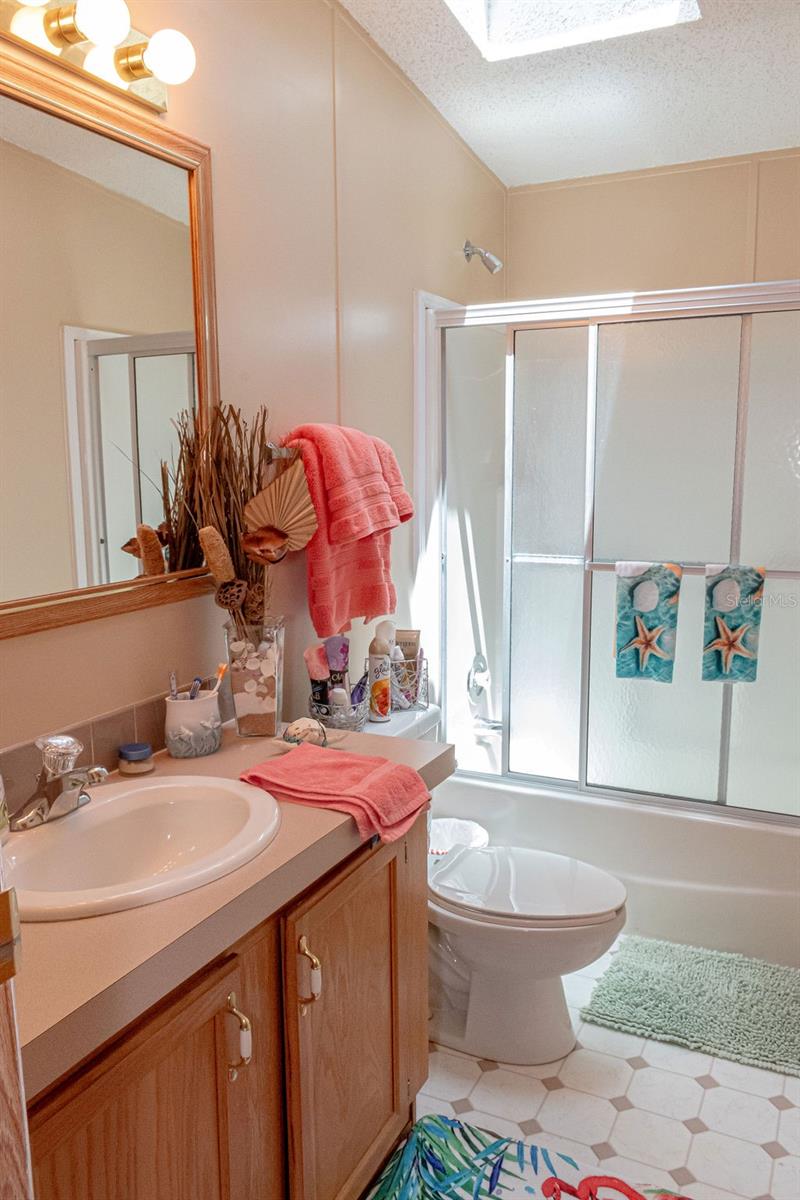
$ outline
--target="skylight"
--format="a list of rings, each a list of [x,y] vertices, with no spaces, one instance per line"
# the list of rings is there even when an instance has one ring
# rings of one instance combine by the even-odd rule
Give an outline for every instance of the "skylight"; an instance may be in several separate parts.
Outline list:
[[[701,17],[698,0],[444,0],[487,61],[498,61],[642,32],[694,21]]]

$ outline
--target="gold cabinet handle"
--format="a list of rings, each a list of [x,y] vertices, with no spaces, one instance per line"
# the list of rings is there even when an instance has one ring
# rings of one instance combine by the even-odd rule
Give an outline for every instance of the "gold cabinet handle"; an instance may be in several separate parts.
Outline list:
[[[239,1059],[234,1063],[228,1065],[227,1072],[228,1080],[233,1083],[237,1078],[240,1070],[251,1062],[252,1054],[252,1028],[250,1020],[237,1006],[237,1000],[235,992],[231,992],[227,998],[227,1013],[231,1015],[237,1020],[239,1028]]]
[[[322,965],[319,959],[310,949],[306,935],[301,935],[298,944],[298,953],[310,962],[310,996],[298,998],[301,1008],[301,1012],[304,1016],[309,1005],[315,1002],[320,998],[322,991]]]

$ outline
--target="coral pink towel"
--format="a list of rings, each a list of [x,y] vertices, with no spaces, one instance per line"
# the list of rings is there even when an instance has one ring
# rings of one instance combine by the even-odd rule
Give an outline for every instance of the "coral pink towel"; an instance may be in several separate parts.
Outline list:
[[[318,636],[325,637],[348,630],[353,617],[362,616],[366,621],[395,612],[397,597],[390,570],[390,530],[413,516],[413,504],[406,490],[394,453],[387,444],[360,431],[334,425],[319,424],[298,426],[285,437],[284,444],[299,448],[319,526],[307,547],[307,574],[309,613]]]
[[[303,743],[280,757],[269,760],[241,774],[242,781],[265,788],[280,801],[332,808],[353,816],[362,842],[377,834],[383,842],[391,842],[403,837],[430,798],[425,783],[416,771],[405,765],[393,763],[382,757],[367,756]]]

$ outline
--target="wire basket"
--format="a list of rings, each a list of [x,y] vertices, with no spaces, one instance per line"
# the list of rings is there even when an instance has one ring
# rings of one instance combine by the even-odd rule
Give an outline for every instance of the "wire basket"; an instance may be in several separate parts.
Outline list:
[[[405,660],[391,663],[391,711],[406,711],[410,709],[426,710],[429,705],[429,692],[428,663],[426,657],[413,660]]]
[[[367,695],[362,701],[354,705],[338,706],[316,702],[313,698],[309,698],[309,715],[319,721],[327,728],[354,731],[360,731],[364,726],[369,716],[369,698]]]

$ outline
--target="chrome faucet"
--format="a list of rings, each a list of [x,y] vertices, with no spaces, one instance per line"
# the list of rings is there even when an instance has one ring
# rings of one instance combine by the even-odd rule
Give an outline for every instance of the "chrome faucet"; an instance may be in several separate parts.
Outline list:
[[[89,802],[91,798],[85,787],[103,783],[109,772],[102,766],[75,767],[75,763],[84,746],[78,740],[67,735],[56,735],[37,739],[35,744],[42,752],[43,762],[34,794],[10,820],[11,832],[25,831],[67,815]]]

